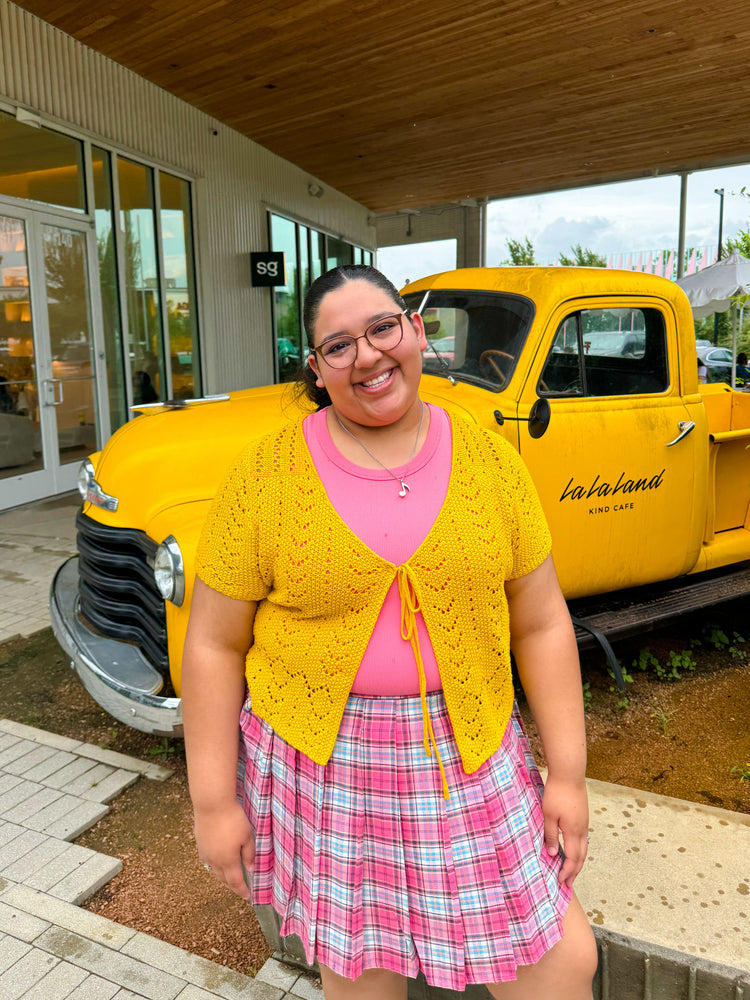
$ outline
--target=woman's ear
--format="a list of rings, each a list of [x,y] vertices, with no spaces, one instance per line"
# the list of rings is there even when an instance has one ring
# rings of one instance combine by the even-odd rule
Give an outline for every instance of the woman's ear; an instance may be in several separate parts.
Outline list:
[[[316,374],[316,386],[321,389],[325,387],[325,384],[321,376],[320,369],[317,356],[315,352],[311,350],[308,356],[307,361],[311,369]]]
[[[417,335],[417,340],[421,353],[427,348],[428,344],[425,331],[424,322],[421,315],[414,313],[409,318],[412,325]]]

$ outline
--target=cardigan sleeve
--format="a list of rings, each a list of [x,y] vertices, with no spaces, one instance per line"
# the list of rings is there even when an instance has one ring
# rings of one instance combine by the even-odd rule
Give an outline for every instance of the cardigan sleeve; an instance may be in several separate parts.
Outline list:
[[[538,494],[527,468],[521,457],[511,445],[500,439],[496,439],[501,446],[502,472],[508,499],[508,511],[511,519],[512,567],[507,578],[513,579],[526,575],[538,567],[551,552],[551,536]]]
[[[243,451],[228,472],[212,503],[199,540],[196,561],[196,575],[211,588],[233,599],[256,602],[267,596],[271,588],[261,571],[259,554],[260,512],[263,503],[262,486],[254,472],[253,458],[257,448],[251,446]]]

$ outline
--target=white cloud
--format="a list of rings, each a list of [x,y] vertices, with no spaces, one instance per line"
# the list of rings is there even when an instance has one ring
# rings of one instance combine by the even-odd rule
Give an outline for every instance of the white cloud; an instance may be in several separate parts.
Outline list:
[[[680,177],[672,175],[491,202],[487,211],[487,264],[493,267],[508,258],[507,239],[523,241],[527,236],[535,246],[537,260],[542,263],[556,263],[561,252],[569,255],[571,246],[578,244],[604,256],[677,248],[679,227]],[[716,246],[718,239],[720,198],[713,192],[718,188],[725,190],[723,238],[730,237],[750,225],[750,198],[741,195],[742,186],[750,187],[750,164],[697,172],[689,175],[686,220],[686,247]],[[382,249],[378,253],[379,264],[399,288],[407,280],[455,267],[455,241],[440,242]]]
[[[529,237],[537,250],[537,259],[544,263],[556,261],[560,252],[569,253],[570,247],[576,243],[603,255],[677,248],[679,230],[680,178],[673,175],[494,202],[488,206],[488,264],[508,258],[506,240]],[[750,165],[692,173],[689,177],[686,219],[686,246],[701,246],[717,244],[720,200],[713,190],[725,188],[723,238],[747,228],[750,211],[750,200],[739,192],[744,185],[750,186]]]

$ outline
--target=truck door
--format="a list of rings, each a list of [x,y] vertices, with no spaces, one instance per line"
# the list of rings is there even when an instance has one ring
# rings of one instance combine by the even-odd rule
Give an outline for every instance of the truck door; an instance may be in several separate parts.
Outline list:
[[[519,414],[539,396],[549,399],[552,417],[546,434],[536,441],[521,429],[520,450],[537,486],[552,530],[554,558],[564,593],[570,598],[620,589],[681,575],[695,563],[701,542],[705,506],[696,477],[705,465],[696,458],[706,446],[705,433],[694,406],[688,406],[681,393],[675,318],[666,303],[642,297],[630,300],[601,298],[565,304],[552,318],[525,384]]]

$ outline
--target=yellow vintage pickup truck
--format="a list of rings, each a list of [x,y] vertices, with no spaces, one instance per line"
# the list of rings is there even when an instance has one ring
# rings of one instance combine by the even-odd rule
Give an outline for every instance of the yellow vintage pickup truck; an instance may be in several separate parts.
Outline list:
[[[425,354],[421,396],[506,438],[520,451],[536,483],[551,527],[555,565],[581,635],[615,636],[646,628],[665,617],[750,592],[750,393],[735,392],[724,384],[698,385],[693,319],[686,296],[674,283],[656,276],[602,269],[538,268],[459,269],[410,283],[404,293],[410,309],[423,314],[430,344]],[[142,415],[119,430],[102,451],[86,460],[81,472],[82,511],[78,517],[78,555],[61,566],[52,585],[51,610],[55,633],[90,693],[114,717],[146,732],[179,734],[181,657],[191,598],[195,547],[208,505],[229,463],[247,441],[300,414],[288,387],[270,386],[213,398],[140,407]]]

